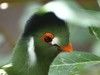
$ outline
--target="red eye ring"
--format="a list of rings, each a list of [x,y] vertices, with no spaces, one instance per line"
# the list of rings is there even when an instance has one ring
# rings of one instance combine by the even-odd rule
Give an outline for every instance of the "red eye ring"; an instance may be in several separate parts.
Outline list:
[[[41,37],[43,41],[48,43],[51,42],[54,37],[54,35],[52,33],[48,32],[47,32]]]

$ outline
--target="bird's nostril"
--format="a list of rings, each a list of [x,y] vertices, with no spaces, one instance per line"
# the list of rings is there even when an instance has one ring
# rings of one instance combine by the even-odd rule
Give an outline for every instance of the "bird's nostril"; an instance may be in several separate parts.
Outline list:
[[[52,41],[54,37],[54,35],[52,33],[48,32],[46,33],[42,36],[42,40],[48,43]]]

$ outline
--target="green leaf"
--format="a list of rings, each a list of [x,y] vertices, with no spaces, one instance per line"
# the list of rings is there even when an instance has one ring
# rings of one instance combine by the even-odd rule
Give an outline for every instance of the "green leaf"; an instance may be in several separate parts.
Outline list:
[[[67,53],[63,52],[58,55],[55,59],[53,63],[51,64],[49,72],[49,75],[89,75],[89,73],[93,70],[89,71],[89,70],[93,68],[94,68],[95,65],[99,65],[99,73],[100,71],[100,57],[97,56],[90,53],[81,52],[75,51],[71,53]],[[92,75],[91,73],[90,75]]]
[[[91,26],[90,28],[89,26],[89,31],[91,35],[95,37],[95,38],[100,40],[100,28]]]

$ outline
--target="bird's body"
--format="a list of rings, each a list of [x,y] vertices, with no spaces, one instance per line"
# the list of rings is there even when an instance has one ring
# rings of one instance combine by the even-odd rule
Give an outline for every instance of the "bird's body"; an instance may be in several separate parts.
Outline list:
[[[65,22],[57,17],[54,13],[50,12],[45,12],[47,13],[38,14],[40,13],[35,14],[27,21],[26,26],[24,32],[16,45],[14,49],[14,51],[12,55],[12,66],[5,68],[4,69],[7,73],[9,75],[48,75],[49,67],[52,62],[54,59],[63,48],[62,46],[64,46],[64,45],[69,43],[69,32],[68,27],[67,27]],[[44,36],[45,34],[45,38]],[[47,34],[48,33],[50,34]],[[52,37],[53,36],[55,37]]]

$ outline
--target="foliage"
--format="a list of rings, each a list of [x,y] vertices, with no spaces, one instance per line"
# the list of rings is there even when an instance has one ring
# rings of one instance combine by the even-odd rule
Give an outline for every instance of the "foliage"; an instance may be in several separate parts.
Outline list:
[[[100,57],[97,56],[91,53],[83,52],[75,51],[71,53],[65,53],[63,52],[58,55],[53,62],[50,67],[49,74],[50,75],[100,75]],[[99,41],[100,41],[100,28],[98,24],[100,23],[98,22],[94,22],[95,20],[97,21],[99,17],[98,13],[100,12],[98,12],[85,10],[86,9],[79,9],[78,11],[80,15],[81,13],[81,17],[80,21],[77,22],[81,23],[78,25],[83,27],[82,22],[83,21],[85,27],[88,28],[90,34]],[[92,21],[90,23],[89,21],[87,22],[85,24],[85,18],[91,17],[90,16],[92,17],[88,19]],[[91,24],[94,23],[92,24],[96,24],[92,26],[93,25],[88,25],[88,22]],[[85,12],[84,12],[80,10],[84,10]],[[73,4],[72,7],[75,7]],[[84,13],[85,15],[85,16],[83,15]],[[80,18],[79,15],[78,18]],[[97,51],[95,50],[94,50],[95,52]],[[70,8],[70,5],[69,6]]]
[[[91,72],[93,73],[95,71],[97,72],[94,74],[99,75],[100,73],[100,57],[94,55],[89,53],[83,52],[82,52],[75,51],[71,53],[67,53],[63,52],[58,55],[50,67],[49,75],[92,75]],[[99,68],[99,70],[93,68],[97,66],[98,66]]]
[[[89,27],[89,31],[91,35],[93,35],[96,39],[100,40],[100,28],[94,27]]]
[[[95,55],[91,53],[75,51],[71,53],[62,52],[56,57],[50,66],[49,75],[100,75],[100,57]],[[96,12],[94,11],[93,13],[93,10],[91,11],[83,9],[78,5],[77,4],[76,2],[73,1],[75,0],[71,1],[66,0],[66,3],[65,4],[67,5],[67,2],[68,4],[68,6],[66,6],[67,7],[65,8],[69,7],[68,9],[70,9],[69,12],[70,10],[72,14],[68,14],[68,11],[69,10],[65,9],[67,10],[67,13],[65,12],[66,13],[64,17],[63,19],[62,17],[63,20],[72,22],[72,24],[77,25],[88,28],[91,35],[92,36],[98,40],[100,41],[100,27],[99,29],[100,25],[99,27],[100,22],[99,21],[100,17],[98,16],[100,16],[100,12]],[[58,16],[58,11],[56,11],[55,12]],[[54,8],[49,7],[52,9]],[[62,12],[61,9],[60,11]],[[38,12],[41,13],[43,12]],[[93,27],[92,25],[93,22]],[[61,15],[60,13],[59,15]],[[16,61],[18,61],[17,59]],[[66,17],[68,18],[65,18]]]

